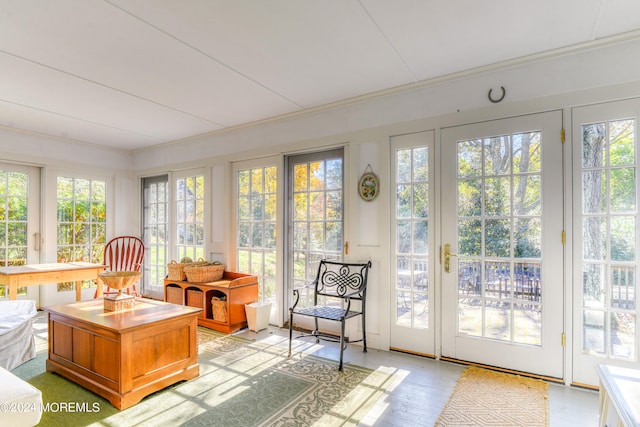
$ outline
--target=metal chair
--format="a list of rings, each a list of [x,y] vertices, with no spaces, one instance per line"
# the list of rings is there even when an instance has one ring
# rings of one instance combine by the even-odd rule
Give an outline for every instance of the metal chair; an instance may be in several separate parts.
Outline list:
[[[145,250],[144,243],[140,238],[133,236],[119,236],[112,239],[105,245],[104,254],[104,264],[109,271],[140,271],[142,267]],[[137,297],[140,295],[135,284],[126,290],[127,294],[132,294]],[[109,288],[105,286],[104,295],[116,292],[111,292]],[[93,297],[97,299],[97,289]]]
[[[314,336],[317,343],[321,339],[340,343],[339,370],[343,371],[343,354],[346,346],[345,337],[345,324],[347,319],[361,316],[362,324],[362,338],[358,340],[352,340],[348,342],[363,342],[363,352],[367,352],[365,315],[368,272],[371,267],[371,262],[363,263],[342,263],[323,260],[319,264],[317,276],[314,281],[304,288],[313,289],[313,306],[297,308],[300,298],[300,288],[293,290],[295,301],[293,305],[289,310],[289,358],[291,353],[293,334],[293,323],[294,315],[312,317],[315,322],[315,329],[309,334],[296,337]],[[340,322],[340,337],[319,332],[319,319]],[[361,301],[360,311],[352,307],[353,299]]]

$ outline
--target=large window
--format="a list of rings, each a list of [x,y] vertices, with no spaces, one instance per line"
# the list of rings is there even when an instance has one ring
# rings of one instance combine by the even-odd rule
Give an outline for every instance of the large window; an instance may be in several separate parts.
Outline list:
[[[175,213],[176,223],[176,251],[178,259],[186,257],[190,258],[195,261],[199,259],[206,259],[204,252],[205,216],[204,207],[205,200],[204,199],[205,192],[204,175],[195,175],[186,177],[177,178],[175,182],[175,205],[176,209]]]
[[[97,263],[102,262],[104,246],[106,242],[106,181],[65,177],[58,177],[57,182],[57,262],[66,262],[81,261]],[[59,291],[73,290],[74,283],[61,283],[57,285]],[[92,281],[86,281],[82,287],[91,287]]]

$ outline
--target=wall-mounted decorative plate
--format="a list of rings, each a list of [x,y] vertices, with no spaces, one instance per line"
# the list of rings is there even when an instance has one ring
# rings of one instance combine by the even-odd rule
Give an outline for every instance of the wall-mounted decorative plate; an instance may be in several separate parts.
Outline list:
[[[373,172],[369,164],[360,178],[358,185],[358,191],[361,198],[365,201],[369,201],[373,200],[378,196],[380,189],[380,184],[378,176]]]

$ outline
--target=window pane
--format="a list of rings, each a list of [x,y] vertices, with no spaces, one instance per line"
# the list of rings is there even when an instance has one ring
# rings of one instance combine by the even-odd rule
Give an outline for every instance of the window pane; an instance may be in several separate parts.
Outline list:
[[[510,140],[508,136],[496,137],[488,138],[484,140],[484,166],[485,170],[484,174],[487,176],[500,175],[505,175],[511,173],[511,164],[510,159],[511,155],[510,144]]]
[[[513,173],[515,174],[541,171],[541,132],[532,132],[530,133],[515,134],[512,136],[513,162]]]
[[[482,156],[483,152],[482,140],[471,140],[458,143],[458,155],[457,159],[458,167],[458,175],[460,178],[469,177],[477,177],[482,175],[482,168],[483,160]]]
[[[618,121],[613,121],[609,123],[610,143],[610,166],[635,165],[634,127],[634,120],[622,120]]]
[[[636,191],[635,184],[636,180],[635,173],[635,168],[618,168],[610,170],[610,200],[610,213],[633,213],[636,209]]]
[[[582,144],[582,164],[584,168],[601,167],[604,165],[605,157],[605,127],[604,123],[596,123],[598,124],[584,125],[582,129],[582,135],[583,139]]]

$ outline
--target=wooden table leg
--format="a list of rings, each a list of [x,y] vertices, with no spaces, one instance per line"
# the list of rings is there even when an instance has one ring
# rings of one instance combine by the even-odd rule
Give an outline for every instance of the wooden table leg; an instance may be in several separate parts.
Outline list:
[[[102,298],[104,295],[104,289],[102,280],[98,277],[98,278],[96,281],[96,298]]]
[[[11,284],[11,282],[8,286],[9,290],[9,299],[12,300],[16,300],[17,298],[18,287],[17,284]]]
[[[76,297],[76,301],[81,301],[82,297],[82,281],[76,281],[75,284]]]

